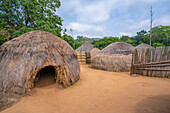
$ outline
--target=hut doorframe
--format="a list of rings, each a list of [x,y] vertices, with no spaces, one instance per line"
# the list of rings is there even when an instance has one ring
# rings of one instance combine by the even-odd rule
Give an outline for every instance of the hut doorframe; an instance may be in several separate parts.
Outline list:
[[[49,65],[45,66],[34,71],[34,73],[32,73],[32,77],[31,75],[28,81],[28,90],[34,88],[34,81],[38,73],[44,68],[50,66],[54,68],[55,72],[54,79],[55,77],[55,83],[58,83],[59,75],[59,67],[57,67],[52,65]]]

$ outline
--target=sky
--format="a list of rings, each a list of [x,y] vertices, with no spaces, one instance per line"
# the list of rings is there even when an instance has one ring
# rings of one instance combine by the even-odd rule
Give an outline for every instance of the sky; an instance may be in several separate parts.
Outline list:
[[[135,36],[137,31],[138,32],[144,30],[148,31],[150,27],[150,10],[151,6],[152,6],[154,14],[153,15],[153,27],[159,25],[170,25],[170,0],[61,0],[61,5],[59,9],[57,9],[56,14],[60,16],[63,20],[63,24],[62,29],[66,28],[67,30],[67,34],[71,35],[71,33],[70,29],[71,27],[73,34],[74,39],[78,36],[85,36],[91,38],[101,38],[105,36],[115,36],[119,37],[123,35],[134,36]]]

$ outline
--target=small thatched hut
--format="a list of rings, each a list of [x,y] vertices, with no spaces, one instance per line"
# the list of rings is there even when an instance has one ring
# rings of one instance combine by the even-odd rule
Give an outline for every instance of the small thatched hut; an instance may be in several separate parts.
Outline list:
[[[93,49],[93,45],[91,44],[89,43],[91,42],[86,41],[85,43],[78,48],[77,47],[76,51],[80,51],[81,52],[82,51],[89,52]]]
[[[154,50],[157,49],[147,44],[142,43],[142,44],[139,45],[135,47],[135,49],[139,49],[148,48],[152,50],[152,51],[156,51]]]
[[[0,47],[0,91],[9,92],[20,94],[23,94],[30,91],[34,84],[35,79],[38,75],[37,74],[43,69],[47,67],[52,67],[55,73],[54,75],[56,83],[57,84],[61,84],[67,87],[73,84],[80,79],[80,66],[75,52],[71,47],[70,45],[60,38],[48,32],[42,31],[32,31],[27,33],[26,33],[5,43]]]
[[[98,55],[97,55],[93,58],[91,63],[91,67],[97,69],[105,70],[109,71],[122,72],[130,71],[132,57],[132,53],[134,49],[135,48],[131,45],[127,43],[121,42],[117,42],[113,43],[109,45],[105,48],[100,51]]]
[[[100,49],[96,48],[93,48],[90,52],[91,60],[100,52]]]

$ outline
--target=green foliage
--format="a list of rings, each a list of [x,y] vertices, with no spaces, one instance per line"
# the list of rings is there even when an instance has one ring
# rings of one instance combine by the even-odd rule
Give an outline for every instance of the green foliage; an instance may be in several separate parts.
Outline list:
[[[155,47],[161,47],[159,46],[163,47],[165,46],[161,43],[153,43],[152,46]]]
[[[153,28],[152,29],[152,46],[156,47],[163,46],[170,46],[170,26],[157,26]],[[146,32],[145,30],[140,30],[142,31],[137,32],[137,35],[133,37],[123,36],[119,39],[121,39],[121,41],[134,45],[132,46],[136,46],[142,43],[144,43],[149,44],[150,42],[150,31]]]
[[[137,45],[142,43],[145,42],[146,38],[145,35],[146,37],[147,32],[144,30],[139,31],[141,32],[137,32],[137,36],[136,34],[135,39],[134,41],[136,45],[137,43]]]
[[[77,39],[75,41],[75,49],[76,49],[85,43],[85,41],[91,42],[95,39],[91,38],[89,38],[81,36],[77,36]]]
[[[129,43],[130,44],[134,46],[137,46],[136,42],[135,44],[136,40],[136,37],[123,36],[121,38],[120,36],[120,41],[123,42]]]
[[[74,39],[70,36],[66,34],[66,29],[65,29],[63,34],[64,34],[61,38],[67,42],[74,50],[75,48],[75,43]]]
[[[85,43],[83,42],[87,41],[92,42],[93,40],[93,38],[90,38],[81,36],[77,36],[77,37],[76,41],[81,42]]]
[[[5,39],[4,38],[0,38],[0,44],[1,46],[4,42],[5,44]]]
[[[170,45],[170,26],[157,26],[153,28],[152,31],[152,43],[161,43],[166,46]]]
[[[130,44],[134,46],[136,46],[142,43],[144,43],[149,44],[150,42],[150,34],[149,30],[148,32],[144,30],[140,30],[142,31],[137,32],[137,35],[133,37],[125,36],[120,37],[120,39],[116,37],[104,37],[98,40],[97,40],[86,38],[82,36],[78,36],[76,40],[75,41],[75,48],[77,48],[83,44],[87,40],[91,42],[94,46],[95,47],[100,48],[98,49],[102,49],[104,48],[110,44],[116,42],[125,42]],[[170,46],[170,26],[157,26],[152,29],[152,46],[156,47],[163,46]]]
[[[66,34],[66,30],[65,29],[62,37],[61,35],[62,27],[62,20],[59,16],[55,14],[56,10],[56,8],[59,8],[61,4],[59,0],[1,0],[0,3],[0,45],[9,40],[15,37],[17,37],[27,32],[35,30],[41,30],[50,32],[60,37],[64,40],[68,42],[74,49],[76,49],[87,41],[91,42],[94,46],[100,49],[104,48],[110,44],[116,42],[124,42],[134,45],[132,46],[136,46],[142,43],[144,43],[149,44],[150,40],[150,31],[140,30],[142,31],[137,32],[136,36],[131,37],[127,36],[123,36],[119,38],[117,37],[104,37],[98,40],[97,38],[89,38],[81,36],[77,36],[77,39],[75,40],[70,36]],[[157,26],[152,29],[152,44],[154,47],[163,46],[170,46],[170,26]]]
[[[126,41],[125,42],[130,44],[134,46],[135,46],[134,41],[133,41],[130,39],[129,39]]]
[[[129,37],[130,36],[123,36],[119,38],[121,39],[120,40],[124,42],[128,41]]]
[[[101,49],[105,48],[107,46],[112,43],[120,41],[120,39],[116,37],[105,37],[96,41],[94,41],[91,43],[95,46],[94,47]]]
[[[35,30],[41,30],[50,32],[60,37],[61,37],[61,33],[62,29],[61,28],[62,24],[62,20],[59,16],[55,14],[56,8],[59,8],[61,4],[59,0],[2,0],[0,3],[0,28],[1,34],[0,32],[1,41],[0,43],[3,43],[4,39],[6,41],[10,40],[10,39],[21,35],[27,32]],[[2,32],[3,30],[3,34]]]
[[[81,42],[77,42],[76,40],[75,45],[75,49],[76,49],[85,43]]]

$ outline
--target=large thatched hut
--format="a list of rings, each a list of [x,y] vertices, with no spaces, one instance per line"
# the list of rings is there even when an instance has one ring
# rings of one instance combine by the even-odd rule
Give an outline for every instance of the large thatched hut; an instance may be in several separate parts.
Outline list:
[[[80,51],[81,52],[82,51],[89,52],[93,49],[93,45],[91,44],[89,43],[91,42],[86,41],[85,43],[78,48],[77,47],[76,51]]]
[[[100,52],[100,49],[96,48],[93,48],[90,52],[91,60]]]
[[[121,42],[116,42],[114,43],[113,43],[109,45],[105,48],[100,51],[99,54],[94,57],[91,62],[91,67],[97,69],[105,70],[109,71],[122,72],[130,71],[132,57],[132,53],[134,49],[135,48],[131,45],[127,43]]]
[[[20,94],[23,94],[30,90],[34,85],[35,79],[40,71],[46,68],[48,68],[47,72],[48,71],[52,70],[49,68],[52,68],[55,74],[54,73],[55,83],[57,84],[61,84],[67,87],[73,84],[80,79],[80,66],[75,52],[71,47],[70,45],[60,38],[48,32],[42,31],[32,31],[27,33],[26,33],[5,43],[0,47],[0,91],[9,92]]]

